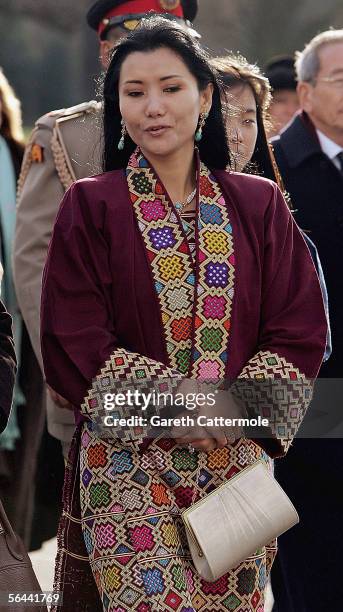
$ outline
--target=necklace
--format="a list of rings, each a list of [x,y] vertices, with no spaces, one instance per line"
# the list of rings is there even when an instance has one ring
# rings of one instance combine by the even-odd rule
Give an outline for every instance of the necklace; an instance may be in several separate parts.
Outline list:
[[[176,202],[174,205],[178,212],[181,213],[182,213],[184,208],[189,204],[191,203],[194,198],[196,194],[196,187],[183,202]]]

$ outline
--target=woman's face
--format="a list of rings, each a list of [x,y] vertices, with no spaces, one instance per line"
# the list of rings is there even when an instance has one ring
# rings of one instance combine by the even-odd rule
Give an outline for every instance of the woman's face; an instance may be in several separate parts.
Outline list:
[[[165,157],[171,155],[188,147],[194,148],[194,136],[197,126],[200,113],[210,109],[212,97],[212,83],[203,92],[199,92],[197,82],[180,57],[167,47],[152,51],[131,53],[124,61],[121,68],[119,84],[119,98],[120,110],[129,135],[147,157],[161,156]]]
[[[257,110],[255,98],[252,90],[250,86],[246,84],[244,85],[236,85],[227,89],[227,93],[229,94],[228,101],[231,107],[227,117],[226,125],[229,141],[233,169],[239,172],[241,172],[250,160],[254,152],[258,133],[257,120]]]

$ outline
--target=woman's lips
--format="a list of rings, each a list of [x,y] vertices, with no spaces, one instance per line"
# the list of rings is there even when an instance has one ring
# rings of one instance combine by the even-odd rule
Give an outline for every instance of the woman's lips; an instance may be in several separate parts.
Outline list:
[[[151,135],[151,136],[156,137],[165,134],[165,133],[169,128],[170,130],[170,126],[153,126],[155,127],[147,128],[145,131]]]

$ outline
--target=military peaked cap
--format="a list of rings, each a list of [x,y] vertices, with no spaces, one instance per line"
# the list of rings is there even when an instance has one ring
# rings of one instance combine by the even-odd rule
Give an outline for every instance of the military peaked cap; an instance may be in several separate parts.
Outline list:
[[[133,19],[135,15],[140,16],[152,12],[159,14],[169,14],[174,16],[179,19],[192,22],[197,14],[198,6],[198,0],[98,0],[89,10],[87,14],[87,21],[90,27],[97,31],[100,37],[102,36],[109,26],[114,25],[117,19],[121,17],[130,17]]]

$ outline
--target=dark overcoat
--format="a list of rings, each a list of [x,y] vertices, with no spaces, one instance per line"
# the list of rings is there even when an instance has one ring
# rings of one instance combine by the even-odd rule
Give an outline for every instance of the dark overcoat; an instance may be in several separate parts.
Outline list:
[[[342,485],[343,443],[339,437],[329,439],[333,431],[340,431],[339,414],[341,410],[341,399],[330,401],[330,397],[336,398],[333,385],[342,386],[337,379],[343,377],[343,276],[340,269],[343,258],[343,176],[322,150],[314,127],[306,113],[297,114],[287,129],[273,141],[275,155],[285,186],[291,197],[296,221],[308,234],[318,248],[328,290],[333,352],[328,361],[322,365],[320,376],[325,379],[334,378],[335,382],[322,379],[318,402],[320,411],[324,407],[330,418],[317,419],[316,431],[325,437],[314,439],[296,439],[286,458],[276,463],[275,468],[276,477],[289,494],[300,515],[300,524],[279,539],[279,553],[272,571],[272,582],[276,602],[274,610],[278,612],[320,612],[342,608],[343,586],[340,575],[340,552],[343,544],[339,495]]]
[[[332,334],[333,352],[327,363],[322,366],[321,376],[330,377],[343,377],[343,275],[340,271],[340,263],[343,259],[343,176],[333,163],[322,150],[314,128],[306,114],[296,115],[288,128],[273,141],[274,152],[286,189],[290,194],[294,210],[294,217],[300,227],[306,231],[317,247],[323,269],[329,297],[330,317]]]

